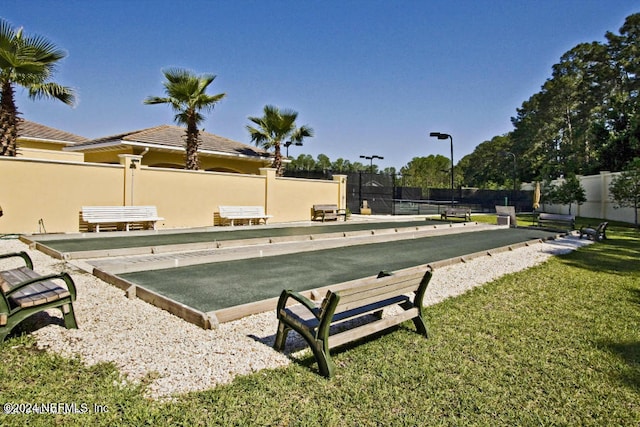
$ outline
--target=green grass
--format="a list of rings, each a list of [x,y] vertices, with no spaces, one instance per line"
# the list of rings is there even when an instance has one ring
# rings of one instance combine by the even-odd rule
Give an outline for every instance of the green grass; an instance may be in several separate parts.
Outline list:
[[[470,425],[479,426],[550,425],[640,425],[640,233],[618,225],[613,228],[608,240],[553,259],[542,265],[503,278],[427,309],[431,337],[424,340],[409,324],[333,355],[338,367],[335,379],[327,380],[317,375],[314,360],[306,355],[285,368],[266,370],[236,379],[233,383],[212,390],[180,396],[170,402],[149,401],[143,397],[144,386],[124,385],[115,368],[107,363],[92,367],[35,349],[31,337],[12,338],[0,346],[1,402],[77,402],[107,406],[108,413],[65,415],[0,415],[0,425],[124,425],[311,425],[346,426],[391,425]]]

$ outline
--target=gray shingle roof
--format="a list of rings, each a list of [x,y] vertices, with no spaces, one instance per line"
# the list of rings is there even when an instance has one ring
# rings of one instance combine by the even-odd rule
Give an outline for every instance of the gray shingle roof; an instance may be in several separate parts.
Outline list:
[[[19,137],[24,138],[30,138],[43,140],[53,142],[72,144],[81,143],[88,141],[87,138],[64,131],[53,128],[27,120],[22,120],[19,125],[18,132]]]
[[[157,148],[165,147],[169,149],[175,149],[184,150],[184,144],[185,128],[168,125],[162,125],[160,126],[128,132],[96,139],[72,146],[73,151],[89,151],[95,148],[111,145],[115,146],[132,144],[139,145],[151,145]],[[201,131],[200,136],[201,140],[200,151],[262,157],[267,157],[271,153],[256,147],[254,147],[213,134]]]

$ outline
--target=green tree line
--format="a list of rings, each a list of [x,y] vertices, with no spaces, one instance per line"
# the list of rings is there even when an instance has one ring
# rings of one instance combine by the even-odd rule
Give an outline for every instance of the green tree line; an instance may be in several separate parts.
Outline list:
[[[541,90],[522,103],[512,120],[513,130],[507,134],[495,137],[478,145],[474,152],[461,159],[456,169],[464,185],[483,188],[509,186],[515,175],[520,182],[546,181],[562,177],[593,174],[602,170],[621,171],[636,157],[640,157],[639,75],[640,69],[640,14],[634,14],[627,17],[618,34],[607,31],[604,42],[581,43],[562,55],[559,62],[552,67],[551,77],[542,85]],[[515,174],[508,174],[512,166],[517,158]]]

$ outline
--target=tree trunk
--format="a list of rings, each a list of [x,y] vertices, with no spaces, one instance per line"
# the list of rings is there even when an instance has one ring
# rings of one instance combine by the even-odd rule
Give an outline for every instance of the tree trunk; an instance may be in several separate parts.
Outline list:
[[[14,89],[10,82],[3,82],[0,94],[0,155],[5,156],[10,156],[15,157],[17,154],[17,147],[18,127],[21,120],[15,105],[14,96]]]
[[[200,143],[199,138],[199,131],[196,125],[191,123],[187,125],[186,136],[186,143],[185,150],[186,148],[185,168],[188,170],[199,170],[199,164],[198,151]]]
[[[279,142],[274,145],[275,151],[275,156],[274,160],[272,164],[272,167],[276,169],[276,176],[283,176],[284,172],[283,168],[282,157],[281,151]]]

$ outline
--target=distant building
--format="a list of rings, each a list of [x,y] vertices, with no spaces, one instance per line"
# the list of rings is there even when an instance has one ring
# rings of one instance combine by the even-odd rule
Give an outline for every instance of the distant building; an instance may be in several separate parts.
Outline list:
[[[185,129],[177,126],[164,125],[91,140],[87,138],[30,121],[24,120],[20,123],[18,141],[18,156],[42,159],[99,163],[120,164],[120,154],[142,155],[142,166],[183,169],[185,162],[185,152],[184,141]],[[260,168],[269,167],[273,159],[271,154],[265,150],[209,133],[200,131],[201,144],[198,154],[202,170],[251,174],[258,174]]]
[[[83,161],[84,157],[81,153],[67,153],[63,152],[64,148],[71,145],[88,141],[87,138],[30,121],[26,120],[22,120],[19,125],[18,132],[18,157],[25,157],[55,160]]]
[[[119,155],[124,154],[143,155],[142,164],[152,167],[173,168],[183,169],[185,162],[185,150],[184,143],[185,129],[177,126],[163,125],[146,129],[138,130],[92,140],[65,147],[64,151],[84,153],[85,161],[97,163],[119,163]],[[272,162],[271,154],[264,150],[206,132],[200,131],[201,144],[198,152],[201,170],[255,174],[259,173],[260,168],[269,166]]]

